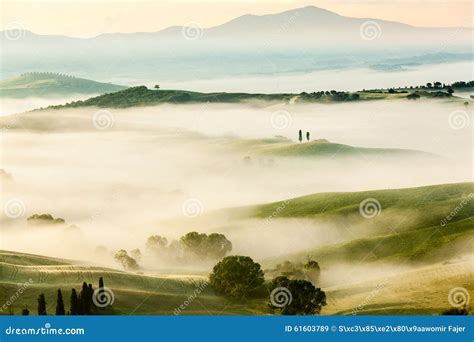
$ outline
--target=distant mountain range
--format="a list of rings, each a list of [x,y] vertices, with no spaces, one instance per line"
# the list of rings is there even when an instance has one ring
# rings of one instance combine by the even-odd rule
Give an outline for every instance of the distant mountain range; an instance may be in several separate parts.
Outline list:
[[[85,39],[54,35],[40,35],[27,31],[3,31],[0,37],[3,78],[24,72],[39,70],[51,70],[113,81],[119,79],[133,84],[133,80],[140,79],[173,80],[187,80],[247,74],[305,71],[356,66],[390,67],[399,64],[440,62],[472,59],[471,43],[473,28],[421,28],[400,23],[375,19],[346,17],[320,8],[311,6],[279,13],[259,16],[245,15],[218,26],[203,29],[198,23],[191,23],[186,26],[175,26],[156,32],[119,33],[103,34],[93,38]]]

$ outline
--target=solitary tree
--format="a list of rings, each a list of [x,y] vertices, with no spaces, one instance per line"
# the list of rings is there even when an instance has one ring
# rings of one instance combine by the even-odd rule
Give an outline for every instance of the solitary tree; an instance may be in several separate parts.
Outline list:
[[[29,315],[29,311],[27,306],[24,306],[26,307],[22,309],[22,315],[28,316]]]
[[[79,315],[81,310],[80,311],[80,306],[79,299],[77,295],[77,293],[75,289],[72,289],[72,291],[70,301],[70,314],[73,315]]]
[[[101,292],[104,288],[104,284],[103,277],[100,277],[99,280],[99,288]]]
[[[227,256],[214,266],[213,272],[210,276],[210,284],[212,285],[216,292],[230,297],[239,298],[243,298],[248,296],[264,283],[264,275],[262,270],[260,264],[254,262],[250,257],[244,256]]]
[[[121,249],[115,254],[114,259],[122,265],[125,270],[136,270],[139,268],[138,264],[135,259],[129,256],[126,250]]]
[[[269,305],[275,309],[280,309],[282,315],[310,315],[319,314],[323,306],[326,306],[326,296],[324,291],[319,288],[315,288],[311,282],[304,280],[291,280],[286,277],[282,276],[274,279],[271,284],[272,289],[286,288],[284,289],[291,294],[291,300],[288,300],[283,307],[275,308],[272,303]]]
[[[47,315],[46,310],[46,303],[45,296],[44,294],[40,294],[38,298],[38,315]]]
[[[306,139],[309,143],[310,139],[310,132],[306,132]]]
[[[153,87],[156,89],[160,89],[160,84],[159,86],[158,84]]]
[[[61,289],[58,289],[57,296],[56,314],[57,315],[65,315],[65,309],[62,294]]]
[[[302,131],[300,128],[299,133],[299,142],[301,143],[303,139],[302,135]]]

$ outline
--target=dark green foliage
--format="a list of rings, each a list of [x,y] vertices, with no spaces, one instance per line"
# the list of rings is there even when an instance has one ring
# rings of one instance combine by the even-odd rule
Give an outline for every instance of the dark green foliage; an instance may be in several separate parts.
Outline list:
[[[465,307],[461,307],[463,308],[451,308],[442,312],[442,315],[469,315],[468,309]]]
[[[65,220],[61,218],[55,218],[50,214],[35,214],[27,218],[27,222],[29,223],[38,224],[64,224]]]
[[[29,310],[27,306],[24,306],[26,307],[22,309],[22,315],[27,316],[29,315]]]
[[[115,254],[114,259],[121,264],[124,269],[133,271],[139,269],[139,266],[135,259],[129,256],[126,250],[121,249]]]
[[[72,289],[72,291],[70,301],[70,314],[73,315],[77,315],[81,314],[81,304],[77,295],[77,293],[75,289]]]
[[[281,308],[275,308],[270,302],[270,306],[276,310],[280,310],[282,315],[312,315],[319,314],[323,306],[327,305],[325,292],[319,288],[315,288],[313,284],[305,280],[291,280],[284,276],[275,278],[270,285],[271,290],[278,288],[286,288],[291,294],[291,301]]]
[[[163,237],[159,235],[152,235],[147,239],[146,246],[149,250],[157,252],[166,248],[168,243],[167,237]]]
[[[215,259],[218,259],[223,257],[232,250],[232,245],[230,241],[222,234],[213,233],[209,235],[205,234],[200,234],[197,232],[190,232],[180,238],[180,243],[184,251],[184,252],[191,253],[200,257]]]
[[[416,100],[420,98],[421,96],[417,93],[412,93],[406,96],[406,98],[410,100]]]
[[[360,99],[360,95],[356,93],[342,92],[333,90],[331,91],[321,91],[310,93],[301,93],[299,98],[301,101],[312,102],[324,100],[329,101],[334,101],[338,102],[345,101],[354,101]]]
[[[264,275],[259,264],[254,262],[250,257],[244,256],[227,256],[213,267],[213,272],[210,276],[210,282],[217,293],[233,298],[245,298],[249,296],[264,283]]]
[[[282,276],[286,277],[290,279],[297,279],[308,280],[314,284],[318,284],[320,273],[320,269],[319,265],[316,261],[309,259],[306,264],[298,262],[283,261],[285,262],[276,265],[274,269],[266,270],[265,273],[267,276],[274,277]]]
[[[38,310],[37,308],[38,315],[47,315],[46,308],[46,303],[45,296],[43,293],[39,295],[38,300]]]
[[[58,289],[57,296],[57,302],[55,314],[58,315],[65,315],[65,310],[63,298],[62,296],[61,289]]]
[[[298,139],[300,143],[301,143],[303,139],[302,134],[302,130],[300,129],[298,133]]]

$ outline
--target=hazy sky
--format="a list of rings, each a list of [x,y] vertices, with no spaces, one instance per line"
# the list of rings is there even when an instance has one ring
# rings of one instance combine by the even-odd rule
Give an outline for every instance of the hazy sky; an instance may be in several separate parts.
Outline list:
[[[418,26],[445,27],[473,27],[473,3],[468,0],[257,0],[204,0],[137,0],[133,1],[101,0],[74,0],[70,1],[58,0],[23,0],[9,1],[1,1],[1,29],[19,26],[39,34],[61,34],[80,37],[88,37],[110,32],[156,31],[172,25],[182,25],[195,21],[205,28],[221,24],[238,16],[246,14],[254,14],[258,15],[278,12],[310,5],[321,7],[347,16],[375,18],[398,21]]]

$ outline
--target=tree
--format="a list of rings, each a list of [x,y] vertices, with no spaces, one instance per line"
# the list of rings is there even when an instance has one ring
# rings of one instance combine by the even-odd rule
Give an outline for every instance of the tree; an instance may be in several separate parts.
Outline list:
[[[103,277],[100,277],[99,280],[99,288],[101,291],[104,290],[104,284]]]
[[[62,295],[61,290],[62,289],[58,289],[57,296],[57,301],[56,310],[55,314],[58,315],[65,315],[65,309]]]
[[[434,88],[441,88],[441,84],[442,86],[441,82],[436,81],[435,83],[434,81]]]
[[[302,131],[300,128],[299,133],[299,142],[301,143],[303,139],[302,136]]]
[[[217,259],[224,257],[226,254],[232,250],[232,243],[224,236],[226,235],[215,233],[211,233],[207,238],[206,244],[207,248],[207,256]]]
[[[454,92],[453,88],[449,87],[447,90],[447,93],[450,95],[452,95]]]
[[[310,132],[306,132],[306,139],[309,143],[310,139]]]
[[[26,307],[22,309],[22,315],[27,316],[29,315],[29,311],[27,306],[24,306]]]
[[[419,94],[415,93],[412,93],[406,96],[406,98],[410,100],[416,100],[420,98],[421,96]]]
[[[140,249],[136,248],[130,251],[130,254],[135,260],[140,261],[141,259],[141,255],[142,257]]]
[[[91,313],[92,295],[93,294],[89,294],[89,287],[86,282],[83,282],[82,287],[81,295],[80,295],[83,312],[83,314],[88,315]]]
[[[167,247],[168,242],[167,238],[159,235],[151,235],[147,240],[146,244],[146,248],[153,251],[158,251],[162,250]]]
[[[216,292],[234,298],[244,298],[250,295],[264,283],[264,275],[262,270],[260,264],[254,262],[250,257],[244,256],[227,256],[215,265],[213,269],[213,273],[210,276],[210,284],[212,285]]]
[[[446,310],[442,312],[442,315],[467,315],[469,314],[469,310],[465,307],[461,307],[463,308],[453,308]]]
[[[138,264],[135,259],[129,256],[126,250],[121,249],[115,254],[114,259],[121,264],[124,269],[127,270],[136,270],[139,268]]]
[[[201,234],[197,232],[190,232],[180,238],[180,243],[182,247],[185,252],[189,252],[193,254],[201,257],[217,259],[224,257],[226,254],[232,250],[232,244],[223,234],[213,233],[209,235],[205,234]]]
[[[308,260],[303,266],[308,279],[313,283],[317,283],[319,280],[320,272],[320,268],[319,264],[315,260],[309,259]]]
[[[81,310],[80,308],[80,304],[79,299],[77,295],[77,293],[75,289],[72,289],[72,291],[70,301],[70,314],[73,315],[79,315]]]
[[[432,83],[429,83],[429,81],[426,85],[427,88],[432,88]]]
[[[39,295],[38,300],[38,315],[47,315],[46,308],[46,303],[45,296],[43,293]]]
[[[158,90],[159,88],[160,90],[160,84],[159,86],[158,84],[153,87]]]
[[[283,307],[274,307],[272,302],[269,306],[275,310],[281,310],[281,314],[286,315],[310,315],[319,314],[323,306],[327,305],[325,292],[320,289],[315,287],[311,282],[304,280],[291,280],[286,277],[282,276],[274,279],[271,283],[271,289],[278,292],[280,287],[286,289],[291,295]]]

